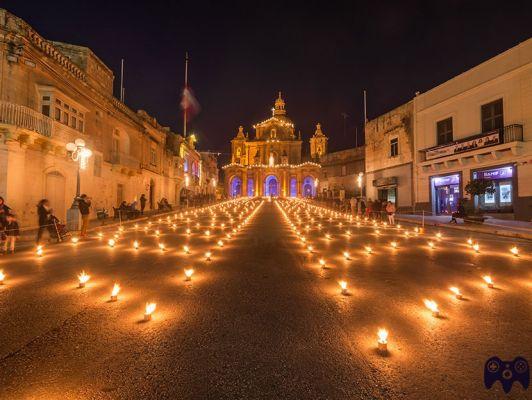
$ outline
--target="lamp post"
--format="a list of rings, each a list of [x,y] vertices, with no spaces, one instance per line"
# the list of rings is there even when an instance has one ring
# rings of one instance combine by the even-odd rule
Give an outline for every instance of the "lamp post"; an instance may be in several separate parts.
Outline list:
[[[188,209],[189,205],[189,192],[188,188],[190,183],[190,178],[188,174],[186,174],[185,177],[186,196],[186,206]]]
[[[74,231],[79,230],[80,224],[79,197],[80,195],[80,171],[87,169],[88,160],[92,154],[91,150],[85,147],[86,145],[83,139],[78,138],[73,143],[71,142],[66,144],[66,149],[70,154],[71,159],[78,164],[77,173],[76,194],[70,209],[67,210],[67,225],[69,230]]]
[[[360,198],[362,198],[362,184],[363,172],[359,172],[358,176],[357,177],[357,182],[360,192]]]

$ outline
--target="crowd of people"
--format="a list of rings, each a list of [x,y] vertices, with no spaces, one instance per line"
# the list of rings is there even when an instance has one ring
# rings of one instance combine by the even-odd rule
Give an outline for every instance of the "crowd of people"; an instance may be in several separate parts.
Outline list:
[[[393,202],[385,200],[376,200],[351,197],[349,200],[345,199],[341,200],[341,199],[322,198],[318,200],[330,207],[339,209],[341,211],[346,213],[350,212],[354,216],[359,216],[383,220],[387,219],[389,224],[394,225],[395,223],[396,206]]]

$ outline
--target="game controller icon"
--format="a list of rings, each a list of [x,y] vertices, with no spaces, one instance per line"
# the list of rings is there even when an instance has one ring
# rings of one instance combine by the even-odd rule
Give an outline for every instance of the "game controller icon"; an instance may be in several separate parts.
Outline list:
[[[502,385],[504,392],[508,393],[511,389],[514,382],[520,382],[524,389],[528,389],[530,378],[530,373],[528,363],[523,357],[517,357],[512,361],[503,361],[497,357],[492,357],[486,361],[484,372],[484,383],[487,389],[490,389],[496,381],[500,381]]]

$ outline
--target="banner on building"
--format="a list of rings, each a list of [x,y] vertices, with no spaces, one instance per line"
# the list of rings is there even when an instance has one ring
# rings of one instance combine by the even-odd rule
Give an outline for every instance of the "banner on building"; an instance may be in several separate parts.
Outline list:
[[[481,137],[457,143],[453,143],[448,145],[433,148],[425,150],[425,159],[429,160],[455,154],[474,150],[480,148],[495,145],[500,143],[500,136],[499,131],[493,131]]]

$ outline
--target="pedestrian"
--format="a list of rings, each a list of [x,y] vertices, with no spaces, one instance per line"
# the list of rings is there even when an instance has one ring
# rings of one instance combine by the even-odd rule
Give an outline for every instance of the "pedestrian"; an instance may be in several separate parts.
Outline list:
[[[13,254],[15,251],[15,243],[20,235],[19,227],[18,223],[14,214],[8,213],[6,219],[7,223],[5,226],[5,231],[6,239],[4,243],[4,252],[7,253],[9,248],[9,252]]]
[[[359,213],[362,217],[365,214],[366,210],[366,204],[364,200],[362,199],[360,199],[359,204]]]
[[[368,200],[366,206],[366,216],[369,218],[371,218],[373,209],[372,210],[373,204],[373,202],[371,198],[369,199]]]
[[[355,197],[351,197],[350,199],[350,203],[351,213],[352,215],[356,215],[357,203],[357,199],[356,201]]]
[[[78,205],[81,215],[82,220],[82,224],[80,236],[85,237],[86,236],[89,223],[91,200],[86,194],[82,194],[78,200]]]
[[[38,222],[39,226],[36,242],[39,246],[44,231],[48,229],[51,235],[52,230],[50,229],[51,223],[50,217],[52,212],[49,201],[46,199],[42,199],[37,205]]]
[[[140,198],[141,213],[143,216],[147,200],[144,194],[142,194]]]
[[[10,213],[11,209],[11,208],[6,205],[3,197],[0,197],[0,224],[4,224],[6,223],[7,215]]]
[[[452,213],[451,215],[451,219],[450,223],[453,223],[457,224],[457,218],[463,218],[467,217],[463,199],[460,199],[458,203],[457,211]]]
[[[388,217],[388,221],[390,225],[394,225],[395,223],[394,218],[396,210],[396,208],[393,202],[389,201],[388,200],[385,210],[386,212]]]

